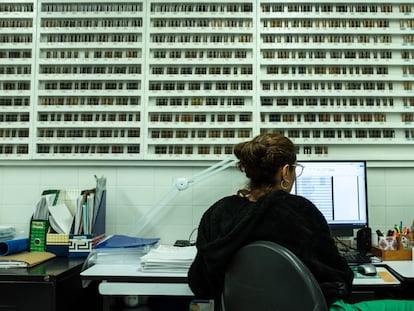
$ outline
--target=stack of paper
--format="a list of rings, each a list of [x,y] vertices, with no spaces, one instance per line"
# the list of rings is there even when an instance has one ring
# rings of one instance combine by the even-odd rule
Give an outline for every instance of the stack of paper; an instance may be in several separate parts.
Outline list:
[[[161,245],[156,248],[150,250],[149,253],[141,257],[141,267],[142,271],[147,272],[186,272],[189,268],[195,257],[196,253],[196,246],[182,247],[178,247],[166,245]]]
[[[12,239],[15,237],[16,231],[14,227],[8,226],[0,225],[0,241],[2,241]]]

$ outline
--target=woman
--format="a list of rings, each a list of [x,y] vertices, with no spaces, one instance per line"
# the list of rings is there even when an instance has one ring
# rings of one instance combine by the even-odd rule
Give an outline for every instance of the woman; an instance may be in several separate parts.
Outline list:
[[[237,144],[234,149],[234,154],[239,159],[238,168],[250,179],[246,189],[239,190],[237,194],[222,198],[212,205],[204,214],[200,222],[196,244],[198,252],[188,274],[189,285],[197,298],[214,298],[218,307],[221,295],[226,267],[237,250],[252,241],[263,240],[273,241],[286,247],[298,256],[313,273],[320,286],[330,310],[370,310],[365,307],[361,309],[354,309],[355,305],[349,305],[343,302],[350,297],[354,273],[340,255],[331,236],[326,220],[318,209],[308,200],[302,197],[290,194],[295,179],[301,174],[303,168],[296,163],[296,148],[288,138],[277,134],[262,134],[249,141]],[[385,301],[381,301],[381,306],[386,305]]]

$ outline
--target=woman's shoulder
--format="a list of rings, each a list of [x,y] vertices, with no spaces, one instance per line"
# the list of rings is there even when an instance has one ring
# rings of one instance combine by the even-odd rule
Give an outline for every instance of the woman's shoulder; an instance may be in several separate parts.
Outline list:
[[[204,214],[206,215],[219,213],[223,213],[226,211],[233,210],[237,210],[243,208],[244,206],[248,204],[253,204],[247,198],[234,194],[235,195],[231,195],[223,197],[214,202],[206,211]]]
[[[231,195],[223,197],[219,199],[214,203],[211,205],[210,209],[214,209],[224,207],[222,206],[231,207],[237,207],[245,204],[250,202],[247,198],[234,194],[235,195]]]
[[[278,190],[269,193],[262,197],[266,197],[271,200],[276,200],[292,202],[300,202],[305,204],[309,204],[313,205],[313,203],[305,197],[296,195],[282,190]]]
[[[300,196],[283,191],[275,191],[268,194],[261,204],[267,206],[267,205],[272,206],[279,206],[282,208],[288,207],[291,209],[296,209],[300,210],[305,209],[310,213],[319,213],[319,211],[315,205],[308,199],[302,196]]]

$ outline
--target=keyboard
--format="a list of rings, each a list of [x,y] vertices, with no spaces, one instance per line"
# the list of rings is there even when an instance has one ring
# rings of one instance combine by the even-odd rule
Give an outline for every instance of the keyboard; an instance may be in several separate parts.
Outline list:
[[[366,254],[358,252],[342,252],[341,255],[347,262],[348,264],[352,264],[356,265],[366,263],[371,263],[371,257]]]

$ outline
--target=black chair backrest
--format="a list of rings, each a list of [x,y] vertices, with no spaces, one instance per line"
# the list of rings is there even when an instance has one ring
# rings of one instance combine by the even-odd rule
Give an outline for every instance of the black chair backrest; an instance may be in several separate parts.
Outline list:
[[[328,310],[325,300],[319,285],[310,271],[297,256],[287,249],[275,243],[267,241],[256,241],[245,246],[236,253],[226,272],[221,304],[222,311],[322,311]]]

